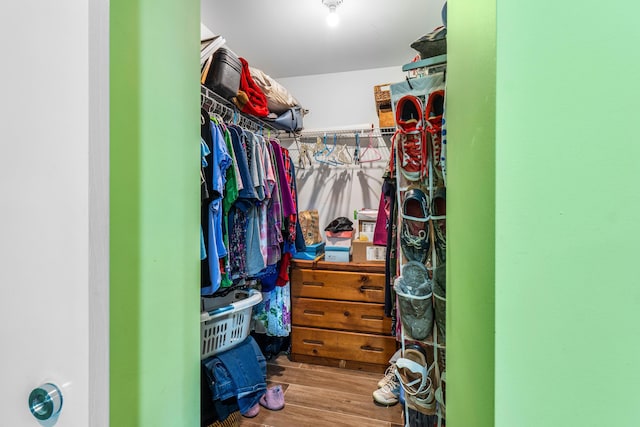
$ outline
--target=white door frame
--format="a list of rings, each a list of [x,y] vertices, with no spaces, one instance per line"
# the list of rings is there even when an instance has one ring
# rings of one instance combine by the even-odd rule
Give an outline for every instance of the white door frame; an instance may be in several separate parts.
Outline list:
[[[89,0],[89,9],[89,165],[89,318],[89,427],[109,427],[109,248],[109,158],[110,148],[109,118],[110,98],[109,71],[110,67],[109,52],[110,0]]]

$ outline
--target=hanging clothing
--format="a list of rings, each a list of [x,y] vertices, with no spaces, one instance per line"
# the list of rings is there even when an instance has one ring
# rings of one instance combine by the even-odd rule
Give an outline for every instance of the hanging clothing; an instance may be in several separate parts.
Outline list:
[[[227,151],[223,135],[218,127],[214,123],[209,122],[212,139],[211,151],[213,158],[211,162],[211,193],[212,199],[209,204],[208,215],[208,249],[209,285],[201,288],[201,295],[211,295],[219,289],[222,279],[222,275],[220,263],[220,259],[227,256],[227,251],[222,234],[223,227],[222,216],[222,199],[226,182],[227,169],[231,166],[232,160]]]
[[[271,144],[267,142],[266,147],[269,154],[271,165],[271,172],[273,175],[273,188],[268,206],[267,223],[267,265],[275,265],[281,258],[281,244],[283,243],[282,228],[282,219],[281,192],[278,173],[275,158],[275,153]]]
[[[263,301],[254,307],[254,318],[262,327],[267,335],[285,337],[291,333],[291,308],[290,285],[285,286],[276,286],[269,292],[262,292]]]
[[[228,127],[231,138],[233,152],[237,163],[239,175],[242,182],[243,188],[239,190],[237,199],[234,204],[230,207],[228,216],[229,244],[229,274],[231,279],[235,280],[247,277],[247,241],[249,218],[248,211],[255,203],[256,197],[248,163],[244,130],[237,126],[233,125]]]
[[[247,237],[246,242],[247,276],[252,277],[260,273],[266,266],[261,249],[260,223],[261,207],[265,197],[265,175],[259,148],[259,144],[255,135],[248,130],[244,130],[244,134],[246,145],[247,159],[256,197],[257,202],[251,205],[247,211]]]

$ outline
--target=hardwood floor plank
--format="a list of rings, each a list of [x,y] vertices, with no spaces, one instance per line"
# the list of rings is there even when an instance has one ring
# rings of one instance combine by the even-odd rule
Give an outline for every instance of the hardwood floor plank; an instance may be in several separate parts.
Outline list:
[[[249,419],[243,418],[239,426],[253,427],[257,426],[280,427],[316,427],[320,426],[343,427],[390,427],[392,423],[383,421],[369,419],[350,415],[346,415],[337,413],[290,404],[287,404],[283,410],[279,411],[270,411],[262,408],[259,414],[255,418]]]
[[[370,392],[368,395],[356,394],[344,391],[322,390],[317,388],[298,385],[291,385],[288,390],[285,396],[286,403],[310,408],[320,409],[331,412],[368,418],[372,420],[385,421],[391,423],[401,423],[402,411],[401,406],[397,405],[390,407],[383,407],[375,405]]]
[[[284,383],[292,385],[302,385],[326,390],[341,391],[346,391],[357,394],[366,395],[370,395],[377,387],[377,382],[380,378],[375,379],[353,375],[349,375],[347,370],[342,370],[341,372],[328,374],[327,372],[301,368],[285,368],[274,365],[267,365],[267,376],[269,380],[274,383]]]
[[[345,375],[345,374],[367,378],[376,380],[376,382],[384,376],[383,374],[359,370],[340,368],[308,363],[294,362],[289,359],[287,355],[282,354],[276,358],[269,361],[268,364],[285,367],[294,367],[298,368],[324,372],[334,375]]]
[[[371,393],[376,389],[380,374],[294,362],[290,361],[287,356],[283,354],[269,361],[267,365],[268,375],[267,380],[269,388],[279,383],[283,386],[285,399],[285,408],[279,411],[271,411],[263,407],[255,418],[242,418],[240,427],[315,427],[320,426],[343,427],[402,427],[402,408],[398,405],[388,408],[377,406],[373,403]]]
[[[298,368],[301,367],[302,363],[298,362],[291,361],[287,355],[283,353],[278,355],[278,356],[267,361],[268,364],[271,364],[284,367],[294,367]]]

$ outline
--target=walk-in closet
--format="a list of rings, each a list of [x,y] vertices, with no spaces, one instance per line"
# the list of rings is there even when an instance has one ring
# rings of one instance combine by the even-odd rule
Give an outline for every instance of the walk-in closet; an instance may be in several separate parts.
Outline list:
[[[640,291],[637,269],[640,203],[637,189],[640,147],[636,141],[639,104],[638,1],[570,2],[531,0],[455,0],[384,0],[87,0],[7,0],[1,17],[0,40],[3,52],[0,142],[0,336],[2,340],[0,427],[153,427],[240,426],[439,427],[640,426],[638,407]]]
[[[200,240],[201,426],[375,426],[440,427],[446,425],[446,136],[445,113],[447,56],[446,47],[446,1],[388,3],[351,0],[278,1],[266,4],[201,0],[200,150],[201,236]]]

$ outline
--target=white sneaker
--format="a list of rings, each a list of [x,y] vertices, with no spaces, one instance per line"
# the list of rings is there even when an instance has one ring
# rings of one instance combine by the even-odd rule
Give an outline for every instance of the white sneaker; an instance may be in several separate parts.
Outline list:
[[[386,406],[390,406],[394,405],[398,403],[399,390],[400,384],[394,374],[382,387],[378,389],[373,392],[373,398],[376,404]]]
[[[396,367],[395,363],[391,363],[391,365],[386,369],[384,377],[377,383],[378,388],[382,387],[390,381],[392,380],[397,381],[396,376]]]

